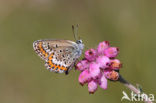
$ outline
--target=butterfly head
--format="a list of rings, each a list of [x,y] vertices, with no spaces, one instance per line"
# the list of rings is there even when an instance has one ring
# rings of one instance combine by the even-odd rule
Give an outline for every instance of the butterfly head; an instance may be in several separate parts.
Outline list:
[[[76,41],[76,42],[80,51],[82,51],[84,47],[84,45],[81,39],[79,40]]]
[[[81,40],[77,40],[76,43],[78,44],[82,44],[82,40],[80,39]]]

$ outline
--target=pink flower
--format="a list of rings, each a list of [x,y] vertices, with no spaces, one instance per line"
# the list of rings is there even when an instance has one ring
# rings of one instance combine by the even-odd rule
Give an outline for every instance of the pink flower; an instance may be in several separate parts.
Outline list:
[[[88,83],[88,89],[89,93],[94,93],[97,89],[99,84],[99,87],[105,90],[106,88],[107,90],[107,80],[116,81],[118,80],[120,75],[119,74],[119,69],[121,68],[121,64],[120,60],[114,58],[118,55],[119,51],[117,47],[110,47],[109,42],[105,41],[104,41],[100,43],[99,44],[97,48],[98,49],[90,49],[85,52],[85,60],[82,60],[77,63],[76,68],[81,72],[78,79],[80,84],[83,85],[86,83]]]
[[[88,89],[89,93],[93,94],[97,89],[98,84],[93,80],[89,82],[88,85]]]
[[[76,64],[76,69],[82,71],[88,68],[89,66],[89,62],[86,60],[82,60]]]
[[[104,54],[104,50],[109,47],[109,42],[107,41],[102,41],[104,42],[100,42],[98,46],[97,50],[99,54]]]
[[[97,53],[96,55],[96,50],[94,49],[90,49],[85,52],[85,57],[88,61],[92,61],[96,59]]]
[[[95,79],[99,76],[100,72],[100,69],[98,64],[94,62],[92,62],[89,67],[90,76],[94,79]]]
[[[99,65],[101,69],[102,67],[104,69],[108,67],[110,63],[110,59],[106,56],[99,56],[100,57],[97,57],[96,61]]]
[[[110,47],[104,50],[105,57],[106,56],[112,58],[116,57],[118,55],[119,51],[120,50],[116,47]]]
[[[87,82],[90,81],[91,78],[89,72],[87,68],[85,71],[84,69],[84,71],[80,73],[79,78],[79,82],[82,86],[83,85]]]
[[[102,75],[99,81],[99,84],[101,88],[105,90],[106,88],[107,90],[107,80],[105,76],[106,75]]]
[[[112,59],[114,60],[111,60],[110,67],[112,69],[117,70],[121,68],[122,64],[121,65],[120,60],[116,59]]]
[[[112,71],[110,70],[106,70],[105,69],[104,74],[107,79],[111,78],[109,76],[109,73]]]
[[[104,71],[104,74],[106,78],[110,80],[117,81],[119,77],[119,73],[113,70],[111,71]]]

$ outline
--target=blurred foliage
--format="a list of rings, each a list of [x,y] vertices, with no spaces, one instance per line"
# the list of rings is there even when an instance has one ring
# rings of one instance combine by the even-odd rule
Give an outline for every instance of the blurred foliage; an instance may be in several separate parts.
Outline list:
[[[37,56],[33,50],[32,45],[33,41],[40,39],[50,38],[54,38],[74,40],[71,28],[71,24],[79,24],[79,36],[82,38],[86,48],[96,47],[100,41],[108,40],[112,45],[120,48],[120,53],[118,57],[123,62],[123,67],[121,70],[122,75],[133,84],[139,83],[147,94],[155,93],[156,89],[155,75],[156,71],[155,67],[156,47],[156,9],[156,0],[119,0],[115,1],[109,0],[95,0],[97,1],[89,0],[0,0],[0,48],[1,46],[0,55],[0,103],[96,103],[120,103],[123,90],[130,94],[130,91],[121,84],[117,82],[109,82],[107,91],[99,88],[97,92],[93,95],[88,95],[87,86],[81,87],[78,82],[78,71],[72,70],[69,75],[52,73],[46,70],[44,66],[44,62]],[[126,99],[123,103],[127,103]]]

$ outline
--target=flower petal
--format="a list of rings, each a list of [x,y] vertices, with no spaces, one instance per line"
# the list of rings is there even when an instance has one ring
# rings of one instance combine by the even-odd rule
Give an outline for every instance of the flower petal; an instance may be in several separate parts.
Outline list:
[[[82,60],[76,64],[76,69],[82,71],[88,68],[89,66],[89,62],[86,60]]]
[[[80,74],[78,79],[80,84],[83,85],[87,82],[90,81],[91,77],[89,73],[88,69],[87,69],[82,72]]]
[[[92,61],[96,59],[97,53],[95,49],[90,49],[85,52],[85,57],[88,61]]]
[[[99,76],[100,72],[99,64],[98,64],[94,62],[92,62],[89,67],[90,76],[94,79],[95,79]]]
[[[102,41],[104,42],[100,42],[97,49],[99,55],[100,54],[104,54],[104,50],[109,47],[109,42],[107,41]]]
[[[97,82],[96,82],[93,80],[89,82],[88,85],[88,89],[89,93],[93,94],[97,89],[98,85]]]
[[[105,68],[109,67],[110,61],[110,59],[106,56],[99,56],[96,60],[97,64],[98,63],[100,67],[101,68],[105,69]]]
[[[106,78],[110,80],[117,81],[119,78],[119,73],[113,70],[111,71],[104,71],[104,74]]]
[[[110,64],[110,68],[116,70],[120,69],[122,65],[120,61],[121,60],[116,59],[112,59]]]
[[[106,75],[102,75],[100,79],[100,87],[105,90],[106,88],[107,90],[107,80],[105,76]]]
[[[104,50],[104,54],[108,57],[113,58],[117,56],[119,52],[119,49],[116,47],[110,47]]]

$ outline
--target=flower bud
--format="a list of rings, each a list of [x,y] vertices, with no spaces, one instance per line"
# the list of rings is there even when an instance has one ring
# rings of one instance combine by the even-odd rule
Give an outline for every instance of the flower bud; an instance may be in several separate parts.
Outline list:
[[[93,80],[89,82],[88,85],[88,90],[90,94],[93,94],[97,89],[98,84]]]
[[[118,59],[113,59],[112,61],[111,59],[110,68],[116,70],[120,69],[122,65]]]
[[[102,41],[104,42],[100,42],[97,49],[98,54],[104,54],[104,50],[109,47],[109,42],[107,41]]]
[[[82,71],[88,68],[89,66],[89,62],[86,60],[83,60],[79,61],[76,65],[76,69]]]
[[[78,78],[80,84],[83,85],[87,82],[90,81],[91,78],[89,72],[87,68],[86,70],[82,71],[79,76],[79,80]]]
[[[99,76],[100,72],[100,69],[98,64],[94,62],[92,62],[89,67],[90,76],[94,79],[95,79]]]
[[[104,54],[108,57],[113,58],[117,56],[119,52],[119,49],[116,47],[110,47],[106,49],[105,48]]]
[[[96,58],[97,54],[95,49],[90,49],[86,51],[85,54],[85,58],[89,61],[94,61]]]
[[[103,74],[99,80],[99,84],[101,88],[105,90],[106,88],[107,90],[107,80],[104,74]]]
[[[104,72],[105,77],[110,80],[117,81],[119,78],[119,73],[113,70],[112,71],[108,71]]]
[[[99,64],[100,68],[104,69],[108,67],[109,67],[110,61],[110,59],[106,56],[99,56],[96,60],[97,63]]]

